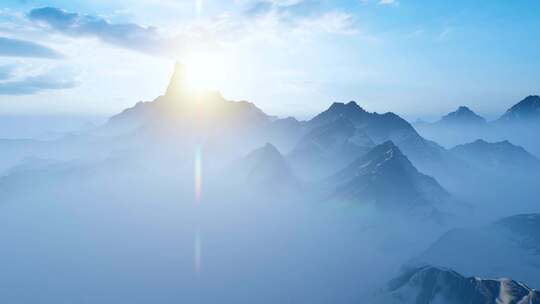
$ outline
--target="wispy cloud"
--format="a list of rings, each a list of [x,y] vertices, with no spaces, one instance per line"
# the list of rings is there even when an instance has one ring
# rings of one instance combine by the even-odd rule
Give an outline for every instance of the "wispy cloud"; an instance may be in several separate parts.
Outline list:
[[[308,18],[300,19],[298,25],[301,30],[307,30],[311,32],[315,31],[318,32],[336,34],[354,34],[358,32],[355,22],[354,18],[349,14],[341,12],[330,12],[322,15],[317,18]]]
[[[381,5],[395,6],[399,6],[399,1],[395,0],[379,0],[378,4]]]
[[[29,19],[39,24],[51,29],[69,36],[78,37],[94,37],[111,44],[123,47],[149,52],[155,51],[155,48],[160,46],[160,38],[156,28],[152,27],[146,27],[133,23],[113,23],[103,18],[95,16],[67,12],[61,9],[52,7],[44,7],[31,10],[28,14]]]
[[[74,71],[58,70],[50,70],[36,75],[26,76],[22,78],[12,78],[13,67],[8,67],[8,74],[0,83],[0,95],[28,95],[47,90],[57,90],[73,88],[79,85],[79,83],[76,79]]]
[[[24,40],[10,38],[4,37],[0,37],[0,56],[19,57],[29,57],[40,58],[55,59],[59,59],[63,57],[60,53],[46,46],[32,42]]]
[[[252,38],[264,36],[271,38],[267,41],[284,40],[288,40],[293,39],[292,44],[319,34],[325,34],[348,35],[358,33],[357,23],[354,16],[346,12],[335,9],[323,9],[319,1],[307,0],[265,0],[248,2],[247,9],[244,14],[230,16],[227,21],[230,26],[247,33],[243,36]]]
[[[342,34],[352,34],[356,32],[353,16],[343,12],[329,11],[306,14],[299,14],[301,5],[308,5],[313,1],[297,0],[270,0],[248,3],[249,10],[239,13],[226,13],[202,20],[188,21],[177,27],[173,33],[150,26],[144,26],[134,23],[114,23],[104,18],[96,16],[70,12],[58,8],[48,7],[33,9],[27,14],[28,18],[40,26],[71,37],[94,37],[105,43],[160,56],[174,57],[181,53],[183,49],[195,46],[215,46],[225,44],[237,43],[241,40],[256,40],[265,41],[261,37],[271,37],[270,41],[292,35],[310,36],[319,33]]]

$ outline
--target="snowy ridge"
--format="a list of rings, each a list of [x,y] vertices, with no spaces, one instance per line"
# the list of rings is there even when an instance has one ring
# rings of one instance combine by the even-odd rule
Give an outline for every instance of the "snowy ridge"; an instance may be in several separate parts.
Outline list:
[[[427,266],[406,271],[397,278],[391,281],[387,289],[383,294],[379,295],[373,303],[384,304],[400,303],[407,304],[427,304],[431,303],[450,304],[473,303],[516,304],[522,303],[533,304],[540,303],[540,293],[524,284],[507,278],[497,279],[484,279],[477,277],[472,277],[468,278],[450,269],[430,266]]]

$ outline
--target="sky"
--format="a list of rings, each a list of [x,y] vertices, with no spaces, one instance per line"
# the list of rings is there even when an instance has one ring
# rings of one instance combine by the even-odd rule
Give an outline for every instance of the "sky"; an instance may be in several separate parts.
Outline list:
[[[333,102],[356,101],[367,110],[381,112],[392,111],[409,118],[439,116],[465,104],[486,117],[495,117],[526,96],[540,93],[540,0],[511,1],[495,0],[474,1],[364,0],[118,0],[79,0],[61,1],[3,0],[0,4],[0,115],[112,115],[140,101],[152,100],[164,92],[176,60],[180,61],[199,78],[200,85],[220,90],[226,99],[251,101],[271,115],[307,118],[325,109]]]

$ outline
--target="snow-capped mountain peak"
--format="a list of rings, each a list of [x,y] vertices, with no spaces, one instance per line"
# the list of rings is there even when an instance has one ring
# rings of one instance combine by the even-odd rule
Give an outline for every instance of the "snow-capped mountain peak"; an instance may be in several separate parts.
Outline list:
[[[487,303],[510,304],[520,303],[535,304],[540,303],[540,292],[530,288],[523,283],[512,280],[508,278],[492,279],[485,279],[477,277],[466,277],[450,269],[439,267],[426,266],[418,268],[414,268],[406,271],[400,276],[389,283],[388,289],[384,293],[377,297],[373,303],[388,304],[398,303],[403,304],[426,304],[433,303],[450,304],[473,303]]]

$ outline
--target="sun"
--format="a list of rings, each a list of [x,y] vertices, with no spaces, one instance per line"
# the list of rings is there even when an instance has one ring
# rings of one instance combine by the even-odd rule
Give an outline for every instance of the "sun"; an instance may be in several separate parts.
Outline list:
[[[226,62],[219,54],[200,52],[194,52],[186,56],[183,61],[185,68],[186,83],[190,87],[196,89],[208,89],[219,90],[224,84],[226,77]]]

